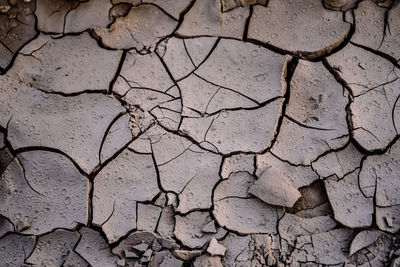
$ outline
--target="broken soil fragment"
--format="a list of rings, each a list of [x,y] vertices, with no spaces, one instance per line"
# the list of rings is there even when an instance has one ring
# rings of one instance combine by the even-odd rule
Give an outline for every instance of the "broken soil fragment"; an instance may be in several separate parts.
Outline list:
[[[286,207],[293,207],[296,201],[300,198],[301,194],[288,178],[276,169],[266,169],[253,184],[249,187],[249,193],[250,193],[268,204]]]
[[[219,244],[217,240],[214,238],[212,238],[207,249],[207,252],[212,256],[224,256],[226,251],[226,249],[223,245]]]

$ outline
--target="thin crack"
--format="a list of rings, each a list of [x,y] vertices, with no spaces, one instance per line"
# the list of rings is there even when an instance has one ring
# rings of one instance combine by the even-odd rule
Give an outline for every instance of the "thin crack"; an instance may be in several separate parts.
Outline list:
[[[30,187],[32,191],[33,191],[39,195],[44,197],[48,197],[43,194],[39,192],[35,189],[32,186],[26,177],[26,174],[25,169],[22,163],[18,157],[15,157],[15,158],[17,162],[21,168],[22,169],[23,177],[28,186]]]

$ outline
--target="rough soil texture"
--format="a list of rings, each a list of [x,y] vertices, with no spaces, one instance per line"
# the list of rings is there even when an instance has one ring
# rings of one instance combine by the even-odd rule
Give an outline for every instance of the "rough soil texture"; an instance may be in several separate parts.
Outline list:
[[[400,267],[400,1],[392,0],[33,0],[0,0],[0,267],[42,266],[47,267],[104,267],[261,266],[296,267],[329,266],[362,267]]]

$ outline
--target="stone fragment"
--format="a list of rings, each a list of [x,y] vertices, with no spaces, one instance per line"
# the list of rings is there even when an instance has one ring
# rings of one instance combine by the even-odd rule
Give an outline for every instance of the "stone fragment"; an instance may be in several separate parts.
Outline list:
[[[146,263],[150,262],[150,259],[153,253],[153,251],[151,249],[147,249],[143,254],[142,258],[140,260],[141,263]]]
[[[202,252],[201,250],[174,250],[173,252],[174,256],[184,261],[189,261],[194,258],[199,256],[203,253]]]
[[[25,266],[25,261],[30,254],[34,247],[36,237],[32,236],[25,236],[12,233],[0,239],[0,261],[3,266]]]
[[[375,230],[366,230],[359,232],[354,238],[350,247],[349,256],[353,255],[355,253],[364,248],[366,248],[372,244],[383,234],[381,231]]]
[[[125,257],[128,258],[137,258],[139,257],[138,254],[132,251],[125,250],[124,253]]]
[[[202,0],[194,3],[189,12],[185,14],[183,22],[178,29],[177,32],[180,36],[190,37],[197,36],[220,36],[241,39],[245,28],[246,19],[249,14],[249,7],[241,7],[222,13],[221,1],[217,0]]]
[[[0,78],[0,126],[5,128],[8,123],[8,139],[14,149],[21,149],[27,147],[45,147],[60,150],[71,158],[87,173],[91,172],[99,163],[99,151],[103,137],[109,125],[118,114],[124,112],[123,108],[118,101],[110,96],[99,94],[84,94],[66,97],[58,95],[44,93],[20,83],[13,79]],[[9,90],[5,88],[15,88],[15,90]]]
[[[275,0],[268,2],[267,8],[259,5],[254,7],[248,30],[248,38],[251,40],[256,40],[293,53],[299,52],[300,55],[305,56],[317,57],[330,51],[341,44],[349,34],[351,29],[351,25],[343,20],[342,13],[328,10],[323,7],[322,1],[314,1],[310,0],[304,1],[299,0],[293,1],[283,1]]]
[[[136,250],[140,251],[138,252],[144,253],[148,248],[150,246],[142,241],[144,243],[141,243],[132,247],[133,248]]]
[[[121,55],[121,51],[111,51],[99,47],[94,39],[86,32],[76,36],[67,36],[58,39],[54,39],[47,35],[41,35],[22,49],[16,60],[13,67],[6,75],[10,79],[14,79],[31,87],[48,92],[58,92],[66,94],[71,94],[86,91],[106,91],[117,69]],[[90,72],[90,75],[85,75],[85,72]]]
[[[68,158],[62,155],[57,153],[40,150],[20,153],[8,166],[0,178],[2,182],[3,186],[1,190],[4,197],[0,205],[0,213],[8,218],[16,227],[16,231],[28,234],[34,234],[38,235],[51,231],[56,228],[74,228],[78,223],[83,224],[87,224],[88,214],[89,181],[81,174],[78,171]]]
[[[196,258],[194,262],[193,263],[193,267],[201,267],[206,266],[219,267],[223,267],[223,265],[221,261],[221,257],[217,256],[213,256],[203,255],[201,256]]]
[[[177,259],[170,255],[168,255],[164,257],[163,260],[159,266],[162,267],[182,267],[183,265],[183,261]]]
[[[153,5],[141,5],[136,7],[132,7],[128,14],[124,17],[118,17],[115,21],[109,28],[105,27],[95,27],[94,31],[104,45],[111,48],[120,49],[129,49],[134,48],[139,51],[154,50],[158,41],[171,34],[174,30],[178,22],[170,17],[161,9]]]
[[[287,177],[280,172],[275,169],[266,169],[259,177],[250,187],[248,192],[266,203],[277,206],[292,207],[301,195],[300,193]]]
[[[102,169],[96,177],[94,182],[93,205],[93,223],[99,226],[101,226],[107,237],[109,242],[114,242],[126,234],[131,230],[136,229],[137,212],[136,207],[137,201],[151,201],[159,192],[157,181],[157,176],[152,157],[148,155],[137,154],[129,150],[124,150],[112,161]]]
[[[351,228],[364,227],[370,226],[372,222],[372,216],[374,212],[374,203],[372,198],[367,198],[362,192],[359,187],[358,180],[359,171],[357,170],[347,175],[342,179],[336,182],[333,176],[329,179],[325,180],[325,185],[328,197],[334,212],[334,216],[337,221],[346,226]]]
[[[160,243],[156,242],[158,241],[156,240],[155,239],[152,245],[152,250],[156,252],[157,252],[161,251],[162,247]]]
[[[176,243],[173,239],[167,238],[159,238],[157,239],[158,241],[163,247],[164,248],[171,250],[174,250],[179,248],[181,247],[177,244]]]
[[[158,252],[163,248],[159,242],[156,241],[158,240],[154,240],[152,246],[152,250],[156,252]]]
[[[218,241],[214,238],[212,238],[207,249],[207,252],[212,256],[224,256],[226,252],[226,248],[222,245],[218,243]]]
[[[84,227],[79,230],[80,235],[81,233],[81,238],[78,244],[74,250],[93,267],[115,267],[117,264],[118,257],[112,254],[110,249],[107,243],[98,232],[89,228]]]
[[[39,266],[61,266],[66,259],[69,254],[72,250],[79,239],[79,233],[60,229],[55,230],[55,231],[45,235],[38,238],[37,244],[27,260],[26,259],[26,263]]]
[[[151,261],[149,263],[149,267],[153,267],[160,266],[164,260],[164,258],[168,257],[172,257],[171,253],[168,251],[160,251],[155,253],[154,253],[152,257],[151,256]]]
[[[224,226],[228,229],[245,234],[258,233],[276,233],[277,213],[277,208],[263,202],[248,195],[248,190],[254,179],[251,175],[245,172],[233,173],[229,178],[219,183],[214,192],[214,206],[213,213],[219,225]]]
[[[137,258],[140,257],[145,260],[151,255],[153,251],[151,248],[155,242],[159,243],[163,248],[170,250],[178,249],[180,247],[171,239],[163,238],[159,236],[153,232],[148,232],[138,231],[133,233],[132,233],[121,241],[112,251],[121,258],[125,258],[128,262],[128,263]],[[141,256],[147,252],[145,259]]]
[[[216,233],[203,233],[201,230],[202,226],[210,221],[208,212],[194,211],[184,216],[178,215],[175,216],[175,220],[176,222],[174,232],[176,238],[180,240],[185,246],[192,248],[200,248],[210,241],[213,237],[217,238],[221,238],[226,234],[226,230],[222,228],[218,228]]]

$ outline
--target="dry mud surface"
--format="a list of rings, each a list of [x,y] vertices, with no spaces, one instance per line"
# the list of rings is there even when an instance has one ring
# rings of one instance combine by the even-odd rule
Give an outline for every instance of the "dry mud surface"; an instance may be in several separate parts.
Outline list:
[[[331,266],[400,266],[400,61],[400,2],[387,0],[150,0],[0,0],[0,266],[91,266],[95,267],[130,266],[200,266],[288,266],[292,267]]]

